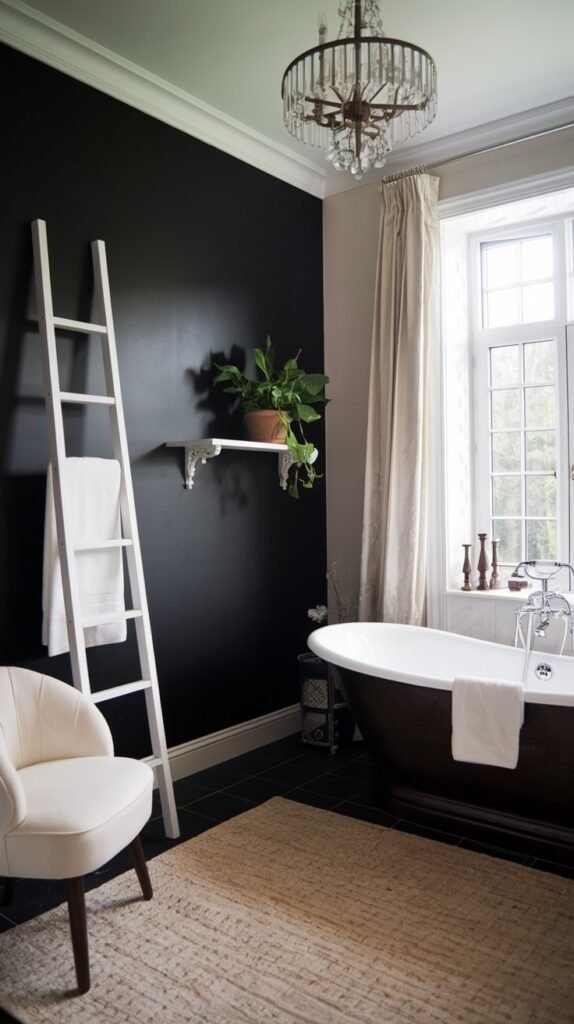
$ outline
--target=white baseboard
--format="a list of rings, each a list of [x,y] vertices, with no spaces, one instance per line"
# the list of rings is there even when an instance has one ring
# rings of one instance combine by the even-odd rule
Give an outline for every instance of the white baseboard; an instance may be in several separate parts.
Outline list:
[[[168,752],[172,776],[174,781],[195,773],[260,747],[297,732],[300,728],[300,704],[295,704],[282,709],[170,748]]]

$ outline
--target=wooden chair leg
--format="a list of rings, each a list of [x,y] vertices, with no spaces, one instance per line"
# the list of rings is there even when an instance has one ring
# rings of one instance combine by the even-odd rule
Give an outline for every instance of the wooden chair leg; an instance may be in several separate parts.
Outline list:
[[[151,881],[149,875],[144,853],[140,835],[138,835],[132,842],[129,847],[136,873],[141,887],[144,900],[150,900],[153,896],[153,891]]]
[[[84,881],[83,876],[66,880],[71,935],[79,994],[84,994],[90,989],[90,983],[88,939],[84,887]]]
[[[0,905],[6,907],[11,904],[14,896],[16,883],[16,879],[11,877],[7,877],[4,879],[2,899]]]

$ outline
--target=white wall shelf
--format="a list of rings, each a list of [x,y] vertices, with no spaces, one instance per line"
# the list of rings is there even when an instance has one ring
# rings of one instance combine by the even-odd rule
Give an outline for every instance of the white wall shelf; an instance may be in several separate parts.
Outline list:
[[[269,443],[220,438],[205,438],[203,439],[165,442],[167,447],[180,448],[185,449],[185,487],[190,490],[193,486],[197,462],[205,464],[207,460],[219,455],[223,450],[238,450],[248,452],[277,453],[279,458],[279,476],[280,486],[285,490],[288,485],[288,473],[294,461],[286,445],[277,443]]]

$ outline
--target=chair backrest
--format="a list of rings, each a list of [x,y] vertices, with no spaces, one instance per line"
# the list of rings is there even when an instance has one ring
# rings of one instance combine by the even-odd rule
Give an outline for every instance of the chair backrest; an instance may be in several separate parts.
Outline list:
[[[0,729],[3,734],[7,752],[16,770],[40,762],[72,757],[113,755],[113,742],[109,728],[102,714],[89,698],[71,686],[55,678],[26,669],[1,666],[0,671]]]
[[[21,822],[25,814],[25,800],[17,775],[18,770],[33,764],[72,757],[113,755],[113,742],[109,728],[102,714],[89,699],[71,686],[59,680],[27,669],[0,666],[0,827],[4,830]]]

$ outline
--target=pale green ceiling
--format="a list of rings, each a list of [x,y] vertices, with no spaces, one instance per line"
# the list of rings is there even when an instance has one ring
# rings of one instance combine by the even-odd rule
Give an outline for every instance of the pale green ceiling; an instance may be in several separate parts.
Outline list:
[[[323,154],[292,140],[283,127],[280,93],[281,73],[292,58],[317,42],[317,17],[320,10],[327,14],[330,39],[338,30],[337,0],[99,0],[26,0],[30,6],[167,81],[284,147],[289,147],[324,166]],[[560,100],[574,95],[574,0],[480,0],[389,0],[380,4],[386,33],[422,46],[434,56],[438,70],[439,105],[436,122],[415,140],[422,143]]]

